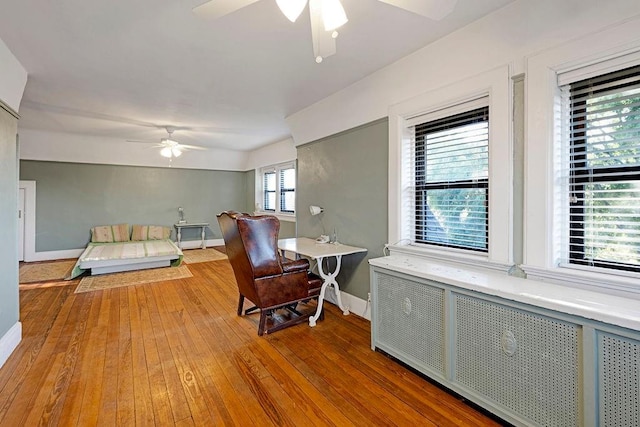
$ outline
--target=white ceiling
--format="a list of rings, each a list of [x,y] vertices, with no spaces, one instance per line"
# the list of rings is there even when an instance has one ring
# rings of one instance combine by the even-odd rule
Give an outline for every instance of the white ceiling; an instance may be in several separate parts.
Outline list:
[[[0,37],[28,71],[28,80],[20,111],[20,128],[91,135],[117,139],[158,139],[165,136],[162,125],[178,126],[174,138],[183,143],[245,151],[285,139],[290,135],[285,118],[445,35],[507,4],[513,0],[459,0],[454,12],[443,20],[436,22],[374,0],[341,0],[350,20],[340,31],[336,54],[316,65],[312,52],[309,16],[306,11],[296,23],[291,23],[281,14],[274,0],[263,0],[212,22],[195,15],[191,9],[203,0],[3,0],[0,9]]]

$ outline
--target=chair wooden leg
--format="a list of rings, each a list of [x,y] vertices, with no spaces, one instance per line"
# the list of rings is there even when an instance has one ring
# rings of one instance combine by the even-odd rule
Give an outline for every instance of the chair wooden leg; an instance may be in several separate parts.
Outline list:
[[[242,310],[245,296],[241,294],[239,294],[239,301],[238,305],[237,314],[238,316],[242,315]]]
[[[266,325],[266,321],[269,314],[268,310],[261,310],[259,324],[258,331],[258,335],[261,336],[264,334],[265,327]]]
[[[259,310],[259,307],[255,306],[251,307],[245,310],[245,315],[247,315],[253,312],[254,311]]]

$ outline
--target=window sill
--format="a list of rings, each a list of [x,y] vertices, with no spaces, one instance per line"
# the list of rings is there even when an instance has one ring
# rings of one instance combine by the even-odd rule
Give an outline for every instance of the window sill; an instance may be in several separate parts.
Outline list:
[[[528,279],[543,281],[599,292],[634,298],[640,298],[640,274],[623,272],[617,275],[615,271],[604,273],[605,272],[587,271],[576,268],[566,267],[544,268],[526,265],[521,265],[522,270],[526,273]]]
[[[269,215],[277,217],[280,221],[292,222],[296,222],[296,218],[295,214],[288,214],[276,213],[268,211],[256,211],[255,210],[254,215]]]
[[[501,272],[507,274],[511,273],[514,269],[514,265],[501,263],[490,261],[488,255],[484,254],[474,254],[464,251],[455,249],[426,247],[411,245],[389,245],[385,247],[389,249],[390,255],[401,255],[414,257],[439,262],[460,264],[475,268],[478,268]]]
[[[458,288],[515,301],[533,306],[603,322],[608,324],[640,331],[640,309],[637,299],[612,294],[608,292],[579,289],[529,278],[525,279],[473,268],[403,255],[393,255],[384,257],[368,259],[371,266],[407,275],[453,286]]]

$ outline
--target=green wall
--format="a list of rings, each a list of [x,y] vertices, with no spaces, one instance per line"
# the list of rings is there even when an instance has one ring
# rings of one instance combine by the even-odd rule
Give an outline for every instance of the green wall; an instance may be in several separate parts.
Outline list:
[[[245,180],[246,184],[245,191],[245,205],[246,209],[245,212],[249,213],[253,213],[255,204],[255,196],[256,186],[255,188],[256,173],[255,168],[246,172],[245,173]]]
[[[285,221],[280,221],[280,227],[279,238],[289,238],[296,237],[296,224],[295,222]]]
[[[330,234],[335,227],[340,243],[367,248],[369,252],[343,257],[343,265],[338,280],[341,290],[366,300],[369,289],[369,267],[366,259],[382,256],[388,233],[388,119],[386,118],[298,147],[297,218],[297,236],[315,237],[321,234]],[[317,216],[310,216],[309,205],[318,205],[324,208],[324,213]]]
[[[0,338],[4,336],[19,320],[18,280],[18,257],[17,252],[18,220],[17,216],[18,210],[18,169],[16,136],[17,132],[17,119],[7,112],[0,103],[0,224],[3,224],[0,228],[0,255]]]
[[[224,210],[246,210],[248,197],[247,173],[240,172],[87,164],[22,160],[20,170],[20,180],[36,180],[36,252],[84,248],[90,239],[90,227],[117,223],[166,225],[170,226],[178,220],[177,207],[183,207],[187,222],[209,222],[206,239],[222,239],[215,215]],[[183,230],[183,240],[198,240],[200,236],[197,229]],[[256,184],[251,183],[251,192]]]

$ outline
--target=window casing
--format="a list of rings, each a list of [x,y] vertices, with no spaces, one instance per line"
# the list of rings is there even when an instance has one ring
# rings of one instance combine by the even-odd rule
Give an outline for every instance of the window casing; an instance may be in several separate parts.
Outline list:
[[[564,160],[559,167],[559,174],[564,185],[564,248],[561,264],[640,272],[640,66],[635,66],[570,83],[561,87],[563,103],[563,118],[566,128],[561,142]]]
[[[484,252],[488,252],[488,211],[489,187],[488,182],[489,108],[486,106],[415,125],[412,129],[414,136],[415,197],[414,242],[420,244],[428,244]]]
[[[389,114],[389,254],[406,254],[439,262],[454,262],[475,267],[487,268],[496,271],[509,272],[513,267],[514,261],[513,168],[514,160],[512,124],[513,106],[511,93],[512,83],[508,66],[501,66],[449,85],[443,85],[433,90],[425,92],[390,107]],[[488,161],[487,192],[488,196],[487,219],[487,250],[474,250],[415,242],[415,194],[414,135],[411,129],[417,125],[471,111],[488,106],[491,119],[488,124]]]
[[[295,202],[296,178],[295,165],[292,163],[286,163],[267,167],[261,169],[261,174],[262,188],[260,198],[263,211],[276,214],[295,215]]]
[[[524,240],[522,269],[528,278],[547,281],[605,293],[640,295],[640,273],[616,268],[604,268],[588,261],[584,264],[569,262],[570,236],[570,191],[570,174],[568,166],[570,159],[568,144],[571,120],[568,115],[569,97],[564,86],[640,65],[640,44],[636,38],[632,42],[628,35],[637,33],[638,19],[599,31],[595,31],[531,56],[527,59],[526,70],[525,148],[523,232]]]

